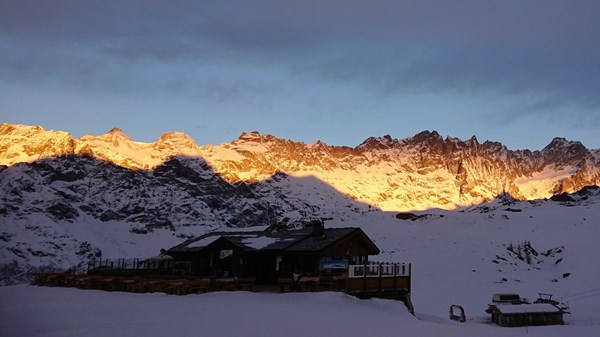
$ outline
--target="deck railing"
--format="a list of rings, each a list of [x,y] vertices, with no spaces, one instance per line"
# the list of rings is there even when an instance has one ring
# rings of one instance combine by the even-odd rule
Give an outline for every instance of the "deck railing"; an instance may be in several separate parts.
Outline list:
[[[369,262],[371,263],[360,265],[349,265],[348,279],[346,287],[346,291],[350,293],[375,294],[380,293],[410,293],[411,289],[411,264]]]
[[[410,264],[390,263],[375,262],[371,262],[361,265],[349,265],[349,278],[377,277],[387,277],[406,276],[410,276]]]
[[[128,274],[137,273],[145,274],[150,273],[166,274],[189,275],[191,272],[191,261],[178,261],[168,260],[146,259],[132,258],[134,259],[122,259],[100,259],[90,260],[88,264],[88,273],[103,274],[115,273],[120,274],[124,273]]]
[[[132,270],[145,269],[146,267],[143,260],[137,258],[131,259],[127,259],[121,258],[119,259],[98,259],[90,260],[88,264],[88,271],[93,270]]]

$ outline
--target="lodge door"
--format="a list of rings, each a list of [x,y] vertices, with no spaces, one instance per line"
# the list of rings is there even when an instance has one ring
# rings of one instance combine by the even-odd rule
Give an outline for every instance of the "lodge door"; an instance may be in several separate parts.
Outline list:
[[[277,276],[275,268],[276,268],[276,261],[275,257],[261,257],[256,261],[255,266],[255,276],[257,284],[273,284],[277,283]]]

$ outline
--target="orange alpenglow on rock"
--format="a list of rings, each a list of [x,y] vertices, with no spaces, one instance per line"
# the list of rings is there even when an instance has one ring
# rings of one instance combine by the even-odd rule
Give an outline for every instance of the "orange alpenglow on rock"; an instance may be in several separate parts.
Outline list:
[[[435,208],[449,209],[481,203],[502,195],[521,200],[547,198],[565,192],[574,192],[586,186],[600,184],[600,156],[597,150],[588,150],[579,142],[556,138],[542,151],[510,150],[500,143],[487,141],[481,144],[474,136],[466,141],[450,137],[444,138],[435,131],[425,131],[406,139],[396,139],[389,136],[369,138],[356,147],[330,146],[320,141],[310,144],[283,139],[256,131],[244,133],[236,140],[218,145],[199,146],[189,135],[178,132],[166,132],[154,143],[135,142],[117,127],[100,136],[86,135],[75,139],[67,132],[48,130],[35,126],[1,124],[0,132],[0,164],[10,166],[20,162],[32,162],[41,158],[71,155],[91,156],[126,168],[151,170],[174,156],[202,159],[200,165],[209,165],[213,171],[228,182],[254,182],[274,179],[279,174],[302,178],[314,178],[327,184],[349,198],[369,204],[383,210],[405,211]]]

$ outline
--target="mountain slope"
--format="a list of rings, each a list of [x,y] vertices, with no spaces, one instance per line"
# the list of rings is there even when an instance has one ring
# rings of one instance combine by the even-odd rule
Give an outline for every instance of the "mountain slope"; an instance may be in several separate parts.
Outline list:
[[[585,186],[600,184],[600,158],[598,150],[588,150],[579,142],[556,138],[542,151],[511,151],[500,143],[487,141],[482,144],[474,137],[466,141],[448,137],[444,139],[436,132],[426,131],[400,141],[389,136],[370,138],[355,148],[332,146],[319,142],[307,144],[280,139],[270,135],[261,135],[257,132],[244,133],[235,141],[215,146],[199,146],[187,135],[180,133],[166,133],[154,143],[135,142],[117,128],[101,136],[88,135],[75,139],[63,132],[46,131],[40,127],[3,124],[0,128],[0,164],[12,165],[18,162],[30,162],[39,158],[73,154],[90,156],[130,169],[153,169],[177,154],[203,158],[214,172],[229,182],[254,182],[264,180],[279,172],[294,176],[316,176],[349,197],[385,210],[403,210],[437,208],[452,209],[491,200],[501,193],[508,193],[521,200],[546,198],[565,192],[574,192]]]
[[[0,268],[4,283],[20,282],[33,272],[44,269],[59,270],[70,268],[84,268],[87,261],[94,258],[139,257],[155,255],[160,248],[168,248],[191,236],[195,236],[221,227],[242,227],[288,223],[293,226],[315,218],[328,217],[337,209],[347,209],[338,217],[347,218],[356,212],[369,211],[369,207],[343,196],[315,177],[294,178],[281,173],[259,183],[229,183],[213,172],[203,159],[196,157],[175,157],[150,170],[132,170],[90,157],[69,155],[60,157],[41,159],[32,163],[21,163],[0,170],[0,190],[5,191],[0,197]]]

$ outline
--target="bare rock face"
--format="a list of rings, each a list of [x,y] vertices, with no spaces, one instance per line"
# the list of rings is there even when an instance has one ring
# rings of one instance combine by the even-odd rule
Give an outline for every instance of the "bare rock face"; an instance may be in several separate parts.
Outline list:
[[[75,143],[74,139],[68,133],[60,131],[47,131],[38,126],[31,127],[20,125],[0,124],[0,156],[2,165],[12,165],[21,162],[28,162],[49,156],[69,155],[74,153]]]
[[[596,151],[589,151],[581,143],[556,139],[542,151],[511,151],[500,143],[487,141],[482,144],[474,136],[466,141],[449,137],[444,139],[436,132],[424,131],[412,137],[400,140],[388,136],[369,138],[355,148],[328,146],[320,142],[307,145],[253,132],[244,134],[237,140],[231,143],[214,147],[203,153],[207,161],[219,172],[223,172],[234,181],[261,181],[279,170],[294,175],[314,175],[331,185],[347,196],[376,206],[385,210],[411,210],[437,207],[449,209],[459,206],[466,206],[490,200],[503,193],[507,193],[521,200],[544,198],[565,192],[573,192],[585,186],[598,184],[600,180],[600,165]],[[224,150],[237,153],[235,158],[224,154]]]
[[[177,132],[166,132],[154,143],[136,143],[121,130],[116,128],[101,136],[87,135],[75,140],[68,133],[57,131],[46,131],[40,127],[3,124],[0,128],[0,164],[9,166],[19,162],[30,162],[43,158],[75,154],[95,158],[129,169],[153,170],[176,156],[202,158],[213,171],[229,183],[256,183],[267,180],[280,171],[292,176],[314,176],[330,185],[347,197],[370,204],[384,210],[416,210],[436,207],[448,209],[475,204],[490,200],[503,193],[507,193],[521,200],[543,198],[566,192],[574,192],[585,186],[600,184],[600,158],[598,150],[588,150],[580,142],[557,138],[541,151],[511,151],[500,143],[487,141],[480,144],[475,136],[466,141],[449,137],[445,139],[435,131],[424,131],[412,137],[398,140],[388,135],[381,137],[370,137],[357,147],[329,146],[319,141],[309,144],[282,139],[255,131],[243,133],[236,141],[215,146],[200,147],[188,135]]]

